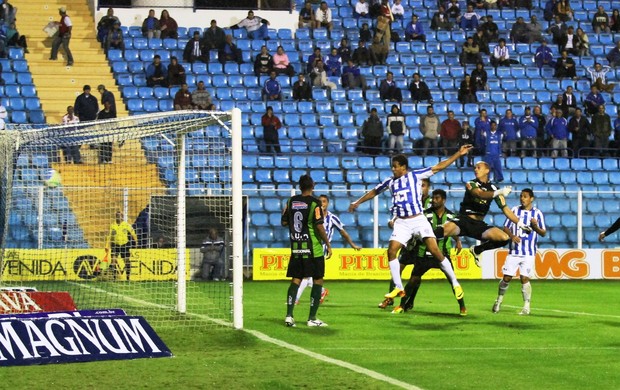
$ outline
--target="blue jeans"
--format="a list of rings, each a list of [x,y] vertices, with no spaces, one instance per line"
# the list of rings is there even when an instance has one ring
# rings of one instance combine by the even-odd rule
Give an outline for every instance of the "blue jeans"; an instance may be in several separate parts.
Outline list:
[[[250,32],[248,32],[248,38],[251,39],[258,39],[256,40],[264,39],[268,38],[268,28],[267,24],[262,24],[260,28],[257,30]]]
[[[483,157],[483,161],[489,165],[490,169],[493,174],[493,181],[498,182],[502,182],[504,179],[502,170],[502,166],[501,157],[498,155],[492,155],[488,154]]]

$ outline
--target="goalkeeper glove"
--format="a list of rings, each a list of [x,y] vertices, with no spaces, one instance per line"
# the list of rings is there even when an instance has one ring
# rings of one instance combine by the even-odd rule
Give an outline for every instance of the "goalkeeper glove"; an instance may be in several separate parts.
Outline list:
[[[511,193],[512,189],[512,187],[510,186],[505,186],[507,187],[502,187],[501,189],[494,191],[493,196],[494,198],[500,195],[504,196],[505,197]]]
[[[531,227],[524,224],[523,222],[519,221],[517,224],[517,228],[529,234],[532,230],[532,228]]]

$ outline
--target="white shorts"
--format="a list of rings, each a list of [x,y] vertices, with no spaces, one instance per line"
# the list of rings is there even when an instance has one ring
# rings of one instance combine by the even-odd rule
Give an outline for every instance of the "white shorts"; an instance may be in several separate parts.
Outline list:
[[[390,238],[390,241],[396,241],[405,246],[412,237],[418,240],[428,237],[435,237],[431,224],[423,214],[421,214],[413,218],[405,219],[397,218],[394,223],[393,232]]]
[[[507,257],[503,267],[502,268],[503,275],[515,276],[518,269],[521,276],[530,278],[534,270],[535,256],[529,255],[517,255],[509,254]]]

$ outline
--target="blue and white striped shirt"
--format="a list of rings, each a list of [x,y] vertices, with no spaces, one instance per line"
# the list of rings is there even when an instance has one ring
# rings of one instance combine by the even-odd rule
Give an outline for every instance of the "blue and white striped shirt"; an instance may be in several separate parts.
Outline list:
[[[323,225],[325,229],[328,241],[331,242],[333,237],[334,232],[336,229],[340,231],[344,229],[344,226],[338,216],[328,211],[327,211],[324,217],[324,221]],[[324,242],[323,247],[325,256],[327,253],[327,248]]]
[[[517,228],[517,225],[508,219],[506,219],[504,226],[509,228],[511,230],[512,234],[517,236],[522,240],[518,244],[511,241],[510,246],[510,254],[517,255],[535,256],[537,249],[538,234],[533,229],[529,234]],[[546,230],[544,215],[540,210],[534,207],[530,210],[523,209],[521,206],[514,206],[511,211],[519,218],[519,220],[527,226],[530,226],[530,222],[533,217],[538,221],[538,227],[543,230]]]
[[[422,199],[422,191],[421,189],[422,179],[429,178],[434,174],[431,168],[422,169],[410,171],[399,178],[390,177],[378,185],[374,189],[378,195],[389,188],[392,194],[392,203],[391,212],[394,217],[410,217],[421,213],[424,211]]]

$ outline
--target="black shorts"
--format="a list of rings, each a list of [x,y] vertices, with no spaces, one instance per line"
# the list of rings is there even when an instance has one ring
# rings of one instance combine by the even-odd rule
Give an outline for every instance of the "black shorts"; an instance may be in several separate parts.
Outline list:
[[[314,258],[309,258],[305,259],[298,257],[291,256],[287,271],[287,277],[302,279],[307,277],[311,277],[314,279],[323,279],[325,272],[325,260],[323,256]]]
[[[472,238],[479,240],[482,240],[482,234],[489,229],[493,227],[488,224],[482,220],[476,220],[464,215],[459,215],[450,221],[454,223],[459,227],[460,231],[459,236],[464,236]]]
[[[414,268],[412,272],[412,276],[422,277],[428,270],[435,268],[440,269],[440,263],[432,256],[425,256],[420,258],[417,258],[414,264]],[[452,265],[452,262],[449,263]]]
[[[409,251],[406,247],[402,248],[399,257],[399,263],[403,265],[410,265],[415,264],[415,262],[419,248],[417,244],[410,250]]]
[[[123,245],[116,245],[112,244],[111,247],[111,253],[113,258],[115,258],[119,256],[124,259],[129,259],[130,257],[130,248],[129,244]]]

